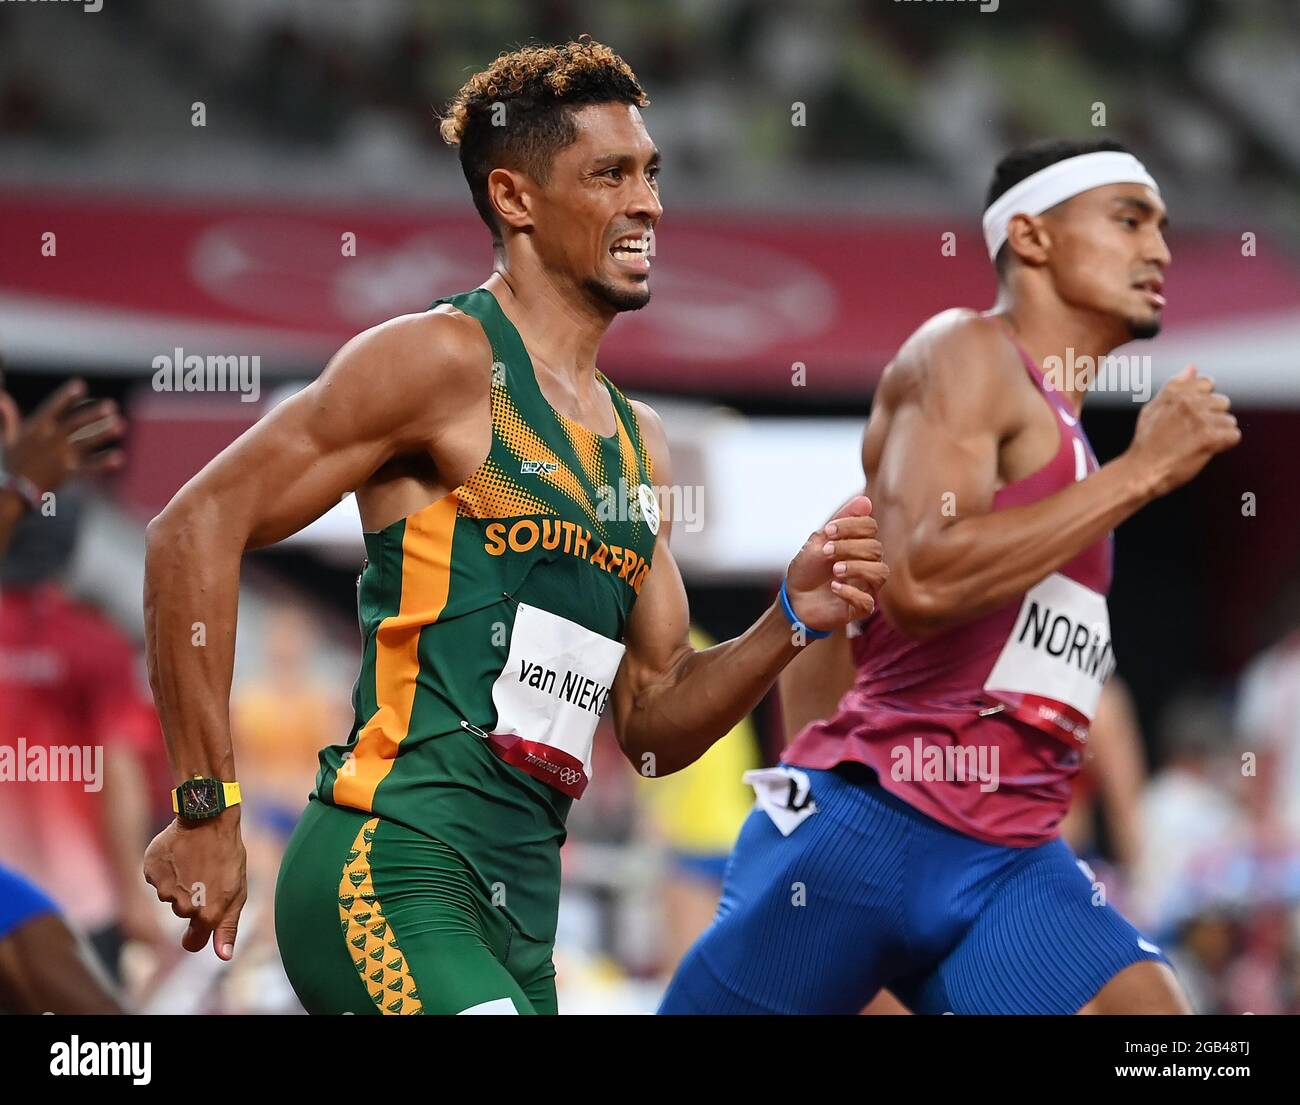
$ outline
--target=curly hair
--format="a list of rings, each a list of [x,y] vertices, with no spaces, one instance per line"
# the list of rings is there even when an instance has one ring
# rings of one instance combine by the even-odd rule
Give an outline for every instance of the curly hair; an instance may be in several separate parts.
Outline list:
[[[525,172],[540,184],[546,184],[554,155],[577,139],[577,129],[572,119],[572,110],[589,104],[624,103],[644,108],[650,102],[629,65],[609,48],[582,34],[578,40],[552,46],[530,45],[500,54],[487,68],[471,77],[457,93],[441,117],[440,132],[445,142],[459,148],[460,162],[478,212],[491,231],[495,242],[500,242],[500,232],[487,195],[487,177],[493,168],[504,167]]]

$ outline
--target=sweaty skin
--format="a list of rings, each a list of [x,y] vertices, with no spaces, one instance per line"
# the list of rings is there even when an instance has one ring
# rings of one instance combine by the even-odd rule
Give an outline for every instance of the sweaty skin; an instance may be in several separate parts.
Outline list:
[[[990,512],[995,492],[1031,474],[1049,461],[1059,446],[1057,416],[1026,375],[1008,329],[1041,366],[1049,356],[1099,358],[1138,334],[1159,327],[1163,273],[1172,258],[1164,240],[1165,206],[1146,186],[1118,184],[1092,189],[1039,216],[1016,215],[1008,231],[1009,263],[991,316],[964,309],[947,310],[926,322],[908,339],[881,378],[863,440],[862,463],[892,574],[879,595],[881,612],[907,634],[921,639],[977,618],[1007,604],[1072,559],[1146,504],[1191,480],[1216,453],[1235,446],[1241,436],[1227,398],[1189,365],[1142,408],[1130,448],[1086,478],[1026,506]],[[811,721],[832,716],[855,675],[845,631],[808,646],[782,673],[779,683],[787,742]],[[1187,1011],[1187,1003],[1168,968],[1148,961],[1118,974],[1083,1011]],[[1087,382],[1061,387],[1080,412]]]
[[[274,543],[303,528],[355,489],[364,529],[377,530],[440,499],[468,479],[487,454],[491,443],[491,349],[478,323],[450,307],[384,322],[347,343],[315,382],[271,412],[197,474],[148,527],[145,596],[146,634],[150,676],[177,781],[195,774],[235,780],[228,714],[235,636],[240,559],[245,551]],[[578,139],[556,155],[544,187],[519,170],[493,169],[487,187],[503,234],[493,275],[485,282],[526,342],[544,396],[558,411],[604,435],[616,425],[610,397],[594,375],[598,342],[618,311],[648,298],[648,259],[615,259],[610,247],[628,233],[650,234],[662,213],[656,179],[659,156],[634,106],[604,103],[575,111]],[[625,655],[612,691],[613,722],[623,751],[640,770],[651,753],[657,776],[691,763],[750,711],[799,649],[779,603],[774,602],[742,636],[700,653],[689,646],[687,598],[668,544],[672,518],[663,517],[653,566],[626,627]],[[210,940],[221,959],[231,957],[246,889],[239,806],[197,824],[176,820],[155,839],[145,855],[145,876],[178,915],[190,920],[182,946],[197,952]],[[886,574],[868,499],[859,497],[806,541],[790,564],[788,591],[797,616],[811,629],[829,629],[869,613]],[[670,457],[659,418],[644,404],[635,404],[659,485],[671,483]],[[200,622],[207,632],[204,648],[193,643]],[[201,904],[190,893],[196,882],[204,884]]]

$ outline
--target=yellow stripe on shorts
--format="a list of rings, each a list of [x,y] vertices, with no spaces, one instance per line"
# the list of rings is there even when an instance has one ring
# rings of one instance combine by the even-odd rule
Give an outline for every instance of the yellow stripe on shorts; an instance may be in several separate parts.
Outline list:
[[[357,971],[373,1002],[383,1015],[422,1014],[423,1007],[407,962],[387,921],[372,882],[370,852],[379,818],[372,818],[363,825],[347,854],[339,887],[339,909],[342,931]]]

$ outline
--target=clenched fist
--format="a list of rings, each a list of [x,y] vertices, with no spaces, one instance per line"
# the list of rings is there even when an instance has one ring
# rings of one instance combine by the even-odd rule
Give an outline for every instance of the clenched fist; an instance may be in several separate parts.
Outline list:
[[[182,938],[182,946],[189,952],[200,952],[210,941],[217,956],[228,961],[233,955],[239,919],[247,895],[246,854],[239,831],[239,812],[237,806],[208,821],[193,823],[176,819],[152,840],[144,856],[144,879],[156,890],[159,900],[170,904],[175,915],[189,920],[189,926]]]
[[[1198,375],[1194,366],[1190,365],[1165,385],[1151,402],[1147,403],[1139,416],[1133,440],[1127,452],[1143,471],[1154,478],[1154,496],[1164,495],[1191,480],[1213,456],[1235,446],[1241,440],[1241,433],[1227,396],[1215,391],[1213,379]]]
[[[889,575],[881,544],[876,538],[877,524],[871,514],[872,504],[866,496],[856,496],[843,506],[832,520],[809,537],[788,567],[786,589],[794,613],[806,627],[820,631],[832,630],[852,620],[869,616],[875,608],[875,597]]]

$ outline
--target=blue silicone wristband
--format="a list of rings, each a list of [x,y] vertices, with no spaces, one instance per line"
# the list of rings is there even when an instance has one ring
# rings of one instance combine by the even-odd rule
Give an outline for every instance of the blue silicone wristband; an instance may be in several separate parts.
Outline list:
[[[807,626],[798,619],[793,610],[787,592],[786,581],[784,577],[780,590],[780,597],[783,609],[793,628],[801,630],[807,639],[812,640],[823,639],[831,636],[831,631],[818,631]]]

